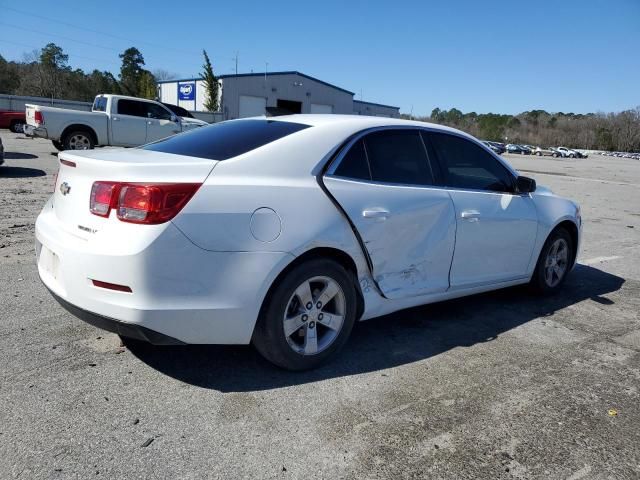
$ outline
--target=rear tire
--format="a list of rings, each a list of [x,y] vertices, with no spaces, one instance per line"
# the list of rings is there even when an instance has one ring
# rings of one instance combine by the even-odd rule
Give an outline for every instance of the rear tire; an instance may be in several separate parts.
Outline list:
[[[10,130],[15,133],[24,133],[24,123],[20,122],[12,122],[10,125]]]
[[[274,364],[282,368],[295,371],[307,370],[317,367],[333,358],[347,341],[355,322],[357,305],[355,284],[351,274],[335,261],[327,259],[313,259],[296,266],[283,277],[268,294],[253,334],[252,343],[261,355]]]
[[[536,292],[546,295],[555,293],[560,290],[567,276],[571,269],[575,247],[571,238],[566,229],[560,227],[551,232],[542,249],[533,275],[530,284]]]
[[[70,132],[66,135],[62,141],[65,150],[82,150],[93,149],[95,145],[95,142],[92,134],[85,130],[78,130]]]

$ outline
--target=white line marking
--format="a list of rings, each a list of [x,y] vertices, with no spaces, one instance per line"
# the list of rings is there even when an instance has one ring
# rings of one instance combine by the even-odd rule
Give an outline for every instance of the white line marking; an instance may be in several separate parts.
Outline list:
[[[591,265],[617,259],[622,258],[621,256],[603,256],[599,257],[596,257],[580,261],[580,263],[581,263],[585,265]]]

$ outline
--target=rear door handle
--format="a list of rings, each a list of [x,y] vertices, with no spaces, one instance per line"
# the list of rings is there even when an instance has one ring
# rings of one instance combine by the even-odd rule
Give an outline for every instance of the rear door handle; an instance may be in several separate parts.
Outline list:
[[[474,210],[467,210],[469,211],[465,211],[461,212],[461,218],[473,221],[477,221],[480,216],[481,216],[479,211]]]
[[[367,210],[363,210],[362,214],[364,218],[377,219],[385,219],[389,217],[391,213],[387,210],[383,209],[365,209]]]

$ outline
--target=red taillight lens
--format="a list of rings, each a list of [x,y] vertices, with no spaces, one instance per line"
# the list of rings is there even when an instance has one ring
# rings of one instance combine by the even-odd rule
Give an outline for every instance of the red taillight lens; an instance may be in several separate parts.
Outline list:
[[[159,224],[171,220],[186,204],[196,192],[201,184],[148,184],[105,182],[95,182],[92,187],[90,205],[90,211],[96,215],[108,217],[111,209],[117,209],[117,217],[123,222],[146,224]]]
[[[44,120],[43,115],[41,111],[35,111],[34,114],[34,120],[37,125],[41,125],[44,124]]]
[[[154,185],[124,184],[120,191],[118,206],[118,218],[123,221],[133,223],[156,224],[163,223],[173,218],[186,204],[199,188],[200,184],[160,184]]]
[[[92,186],[90,198],[90,210],[93,214],[104,217],[108,217],[111,209],[117,207],[119,184],[115,182],[95,182]]]

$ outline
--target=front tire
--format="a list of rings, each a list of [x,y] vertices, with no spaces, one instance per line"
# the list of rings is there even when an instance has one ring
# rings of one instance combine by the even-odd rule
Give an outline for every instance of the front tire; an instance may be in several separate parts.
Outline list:
[[[327,259],[313,259],[296,266],[283,277],[269,294],[255,328],[252,342],[261,355],[274,364],[285,369],[297,371],[312,369],[317,367],[334,357],[347,341],[356,319],[356,289],[353,277],[347,270],[335,261]]]
[[[52,143],[55,148],[59,151],[63,151],[65,149],[64,146],[60,141],[52,140]]]
[[[85,130],[76,130],[78,131],[73,131],[66,135],[62,142],[65,150],[84,150],[93,149],[95,145],[95,142],[93,138],[93,135]]]
[[[571,237],[565,228],[559,227],[552,232],[547,239],[542,249],[533,275],[531,281],[531,286],[540,293],[545,294],[552,294],[557,292],[561,287],[570,271],[574,256],[574,246]]]

